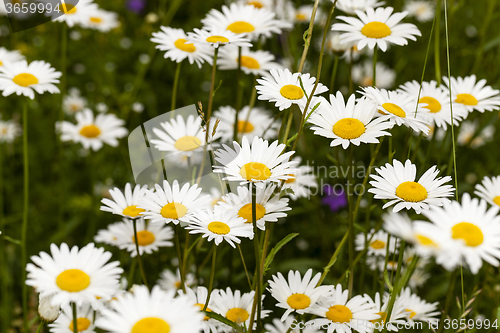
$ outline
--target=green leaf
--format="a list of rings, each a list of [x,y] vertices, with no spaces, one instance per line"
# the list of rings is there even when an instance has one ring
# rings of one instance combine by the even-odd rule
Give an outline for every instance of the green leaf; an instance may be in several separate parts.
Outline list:
[[[12,243],[20,246],[21,245],[21,241],[16,239],[14,239],[6,235],[2,237],[7,241],[11,242]]]
[[[305,125],[306,124],[308,120],[312,115],[315,111],[320,105],[321,102],[318,102],[313,108],[309,114],[307,116],[304,122],[304,127]]]
[[[392,292],[394,288],[392,284],[388,275],[388,271],[386,270],[384,270],[384,278],[385,282],[388,287],[390,292],[392,293]]]
[[[266,259],[264,267],[264,273],[268,270],[270,265],[274,258],[276,254],[283,246],[289,242],[294,238],[300,234],[298,233],[291,233],[283,238],[270,252]]]
[[[224,317],[219,314],[213,312],[205,311],[204,311],[206,316],[210,318],[214,319],[231,327],[237,332],[243,332],[243,327],[240,326],[235,323],[236,322],[231,321]]]
[[[299,133],[295,133],[292,137],[287,140],[286,145],[287,146],[289,146],[291,143],[292,142],[297,138],[298,134]]]

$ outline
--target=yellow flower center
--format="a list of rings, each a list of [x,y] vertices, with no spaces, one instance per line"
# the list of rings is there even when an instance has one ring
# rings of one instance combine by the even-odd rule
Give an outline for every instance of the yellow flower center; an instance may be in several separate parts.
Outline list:
[[[300,21],[306,20],[306,15],[305,15],[302,13],[298,13],[296,14],[296,18],[299,22]]]
[[[155,236],[152,232],[145,230],[141,231],[138,231],[137,233],[138,245],[141,246],[146,246],[152,244],[155,240]],[[136,237],[132,236],[132,240],[135,244],[135,238]]]
[[[87,330],[91,324],[90,320],[86,318],[82,317],[81,318],[77,318],[77,331],[80,332]],[[74,321],[72,320],[69,326],[69,328],[72,332],[74,328]]]
[[[381,249],[385,248],[385,242],[378,240],[374,240],[376,241],[373,241],[370,245],[372,248],[377,249]]]
[[[399,106],[395,104],[391,103],[385,103],[381,105],[384,109],[394,115],[404,118],[406,117],[406,112]]]
[[[435,98],[426,96],[427,97],[424,97],[420,98],[419,103],[429,104],[425,107],[430,110],[431,113],[436,113],[440,112],[442,107],[439,101],[436,99]]]
[[[127,207],[123,210],[122,214],[134,218],[140,215],[140,213],[144,212],[145,210],[141,208],[139,208],[135,205],[132,205]]]
[[[138,321],[132,328],[131,333],[170,333],[170,327],[168,323],[162,319],[154,317],[148,317]]]
[[[227,312],[226,317],[228,319],[238,324],[244,322],[249,318],[249,314],[245,309],[239,308],[232,308]]]
[[[368,76],[365,76],[361,81],[361,85],[366,87],[374,85],[373,84],[373,78]]]
[[[88,138],[94,138],[98,137],[101,133],[100,129],[96,126],[94,125],[86,125],[88,126],[84,126],[80,131],[80,135],[81,135]]]
[[[285,98],[291,100],[299,100],[304,97],[304,93],[301,87],[295,86],[297,85],[287,84],[289,85],[284,85],[280,90],[280,94]]]
[[[420,184],[416,182],[408,181],[400,184],[396,189],[396,196],[397,196],[405,201],[410,202],[420,202],[426,199],[428,195],[427,189]]]
[[[198,303],[194,304],[200,308],[200,311],[203,311],[204,307],[204,304]],[[205,310],[205,311],[210,312],[212,312],[212,310],[207,307]],[[204,318],[205,321],[210,319],[210,317],[206,316]]]
[[[241,56],[241,66],[244,67],[251,69],[258,69],[260,68],[260,64],[259,63],[255,58],[248,56]],[[238,58],[237,61],[238,63]]]
[[[385,321],[387,317],[387,313],[385,312],[377,312],[377,313],[380,317],[379,319],[371,320],[369,321],[372,322],[374,324],[376,323],[383,324]]]
[[[70,292],[78,292],[87,288],[90,284],[90,277],[84,272],[78,269],[68,269],[59,274],[56,279],[56,283],[58,287],[62,290]]]
[[[252,204],[248,203],[238,210],[238,215],[246,220],[246,223],[251,223],[253,222],[252,215]],[[260,204],[256,203],[256,215],[257,221],[261,219],[266,213],[266,209]]]
[[[176,141],[174,145],[177,150],[182,151],[189,151],[194,150],[200,147],[201,145],[201,141],[197,137],[191,136],[185,136],[180,138]]]
[[[239,120],[237,125],[239,134],[240,133],[249,133],[253,131],[254,130],[254,126],[249,122]]]
[[[0,62],[0,66],[3,66],[3,62],[1,60]]]
[[[499,206],[500,206],[500,196],[496,196],[493,200],[493,202]]]
[[[78,11],[77,10],[76,6],[75,6],[71,4],[67,4],[63,3],[63,10],[65,14],[74,14]]]
[[[416,234],[416,239],[420,245],[427,246],[437,247],[437,244],[429,238],[420,234]]]
[[[310,298],[306,295],[301,293],[296,293],[298,294],[293,294],[287,298],[287,304],[292,308],[296,310],[299,310],[308,308],[311,302]]]
[[[25,87],[36,84],[39,82],[37,78],[33,75],[29,73],[22,73],[17,75],[13,78],[13,82],[20,86]]]
[[[270,170],[265,164],[258,162],[249,162],[251,163],[246,163],[240,170],[240,175],[245,179],[249,181],[256,180],[264,180],[268,179],[271,175],[271,171]]]
[[[225,235],[229,233],[230,232],[230,228],[226,223],[217,221],[213,221],[215,222],[210,222],[207,227],[209,231],[218,235]]]
[[[175,47],[185,52],[187,52],[192,53],[196,51],[196,46],[195,48],[194,44],[186,44],[187,40],[182,38],[177,40],[174,43]]]
[[[177,219],[182,217],[186,215],[187,211],[187,207],[180,203],[172,202],[162,207],[160,214],[165,218]]]
[[[293,183],[297,180],[296,179],[294,174],[289,174],[287,175],[292,177],[294,178],[290,178],[286,180],[285,179],[285,183]]]
[[[391,29],[384,23],[376,21],[375,21],[367,23],[361,30],[361,33],[367,37],[369,38],[373,38],[377,39],[386,37],[390,35],[391,33]]]
[[[469,105],[473,106],[478,104],[478,100],[472,95],[470,94],[464,93],[462,94],[458,94],[456,98],[455,102],[460,103],[465,105]]]
[[[332,305],[326,313],[326,317],[333,322],[338,323],[346,323],[350,322],[353,317],[351,310],[347,307],[343,305]]]
[[[229,42],[229,39],[223,36],[215,35],[207,38],[206,41],[210,43],[215,43],[219,42],[221,43],[225,43]]]
[[[261,8],[263,7],[262,3],[261,3],[257,1],[251,1],[247,2],[248,5],[252,5],[257,8]]]
[[[251,24],[247,22],[243,21],[237,21],[232,23],[225,29],[237,34],[244,33],[249,33],[254,31],[255,27]]]
[[[405,311],[410,313],[409,318],[411,319],[418,314],[414,311],[410,309],[405,309]]]
[[[360,120],[353,118],[345,118],[336,122],[333,126],[333,133],[339,137],[343,139],[349,139],[347,140],[358,138],[365,133],[366,129],[364,125]]]
[[[98,17],[90,17],[90,21],[93,23],[101,23],[102,21],[102,19]]]
[[[468,247],[476,247],[482,244],[484,239],[483,233],[480,228],[473,224],[468,222],[462,222],[457,224],[452,227],[452,239],[463,239]]]

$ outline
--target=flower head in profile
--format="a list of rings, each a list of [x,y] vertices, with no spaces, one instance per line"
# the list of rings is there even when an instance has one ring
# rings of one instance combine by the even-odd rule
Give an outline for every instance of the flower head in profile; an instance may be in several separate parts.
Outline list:
[[[387,233],[382,230],[375,231],[375,229],[371,229],[370,232],[365,235],[365,233],[360,233],[356,236],[355,241],[355,247],[356,251],[363,251],[366,247],[368,255],[375,255],[386,256],[386,254],[392,254],[397,253],[397,248],[399,248],[399,240],[387,242],[388,237]]]
[[[435,10],[434,5],[431,1],[421,0],[412,0],[405,2],[404,9],[409,13],[408,15],[416,18],[420,22],[425,22],[433,20],[435,14]]]
[[[110,212],[114,214],[121,215],[128,218],[135,218],[139,217],[141,213],[145,211],[144,209],[138,208],[139,203],[141,202],[144,196],[147,189],[147,185],[142,186],[137,184],[132,191],[132,186],[129,182],[125,186],[123,193],[118,187],[109,190],[109,194],[112,199],[104,198],[100,201],[104,204],[99,208],[103,211]]]
[[[244,73],[259,76],[269,76],[269,71],[275,69],[280,69],[284,67],[276,62],[275,56],[271,52],[264,50],[252,50],[247,47],[243,47],[241,50],[241,65],[239,66]],[[226,48],[222,48],[219,52],[219,57],[217,63],[220,70],[237,70],[239,63],[239,59],[238,48],[230,47]]]
[[[83,21],[81,24],[83,27],[97,30],[101,32],[108,32],[120,26],[120,23],[118,19],[118,14],[114,12],[103,10],[99,8],[95,8],[90,14],[90,16],[87,21]]]
[[[75,88],[70,88],[68,92],[68,94],[63,97],[63,110],[64,110],[66,114],[71,115],[76,114],[74,113],[79,112],[86,108],[87,104],[87,99],[81,96],[81,94],[79,90]]]
[[[17,50],[9,50],[4,47],[0,47],[0,67],[4,66],[5,64],[18,62],[25,59],[23,55]]]
[[[393,13],[393,7],[380,7],[375,9],[371,7],[367,7],[365,12],[357,10],[355,12],[357,18],[353,17],[343,16],[337,17],[346,23],[336,23],[332,26],[332,30],[345,32],[341,35],[341,39],[346,42],[352,42],[356,43],[358,49],[360,50],[367,46],[371,49],[380,48],[384,53],[390,44],[401,45],[407,45],[408,39],[416,41],[416,36],[421,36],[421,33],[415,25],[408,23],[399,23],[408,14],[407,12],[397,13]]]
[[[452,94],[453,106],[457,106],[466,109],[469,113],[475,110],[483,113],[486,111],[492,111],[500,109],[500,91],[492,88],[491,86],[486,85],[486,79],[477,80],[476,75],[472,75],[463,78],[459,77],[455,78],[451,76],[451,81],[446,77],[442,77],[447,87],[451,89]]]
[[[16,137],[20,136],[22,134],[22,130],[21,127],[16,121],[12,120],[8,120],[6,121],[0,120],[0,143],[10,143],[14,141]]]
[[[77,331],[81,333],[91,333],[95,332],[95,321],[99,316],[99,312],[94,311],[89,303],[85,303],[80,306],[76,307],[76,314],[77,318],[76,322],[77,326]],[[49,325],[51,332],[56,333],[73,333],[74,320],[73,315],[72,308],[70,305],[66,305],[62,307],[60,316],[54,322]]]
[[[439,302],[429,303],[422,299],[416,294],[412,293],[410,288],[404,288],[401,292],[396,298],[395,305],[405,310],[406,315],[407,319],[411,324],[415,321],[420,321],[433,324],[438,324],[439,319],[436,317],[442,313],[438,309]]]
[[[355,15],[357,10],[360,11],[365,11],[369,8],[376,8],[381,6],[385,3],[384,1],[372,0],[338,0],[337,3],[337,8],[343,11],[348,14]]]
[[[393,164],[387,164],[375,170],[379,175],[370,175],[373,180],[369,182],[373,187],[367,191],[373,193],[375,199],[384,199],[391,200],[382,207],[383,209],[395,204],[393,211],[397,212],[405,208],[408,210],[414,209],[418,215],[423,210],[427,210],[433,206],[441,206],[451,200],[446,198],[453,195],[454,189],[452,185],[444,185],[452,179],[448,176],[442,177],[437,177],[440,171],[434,166],[429,169],[416,181],[417,166],[413,164],[407,159],[404,165],[399,160],[393,160]]]
[[[377,62],[376,67],[376,82],[374,86],[373,79],[373,64],[369,61],[365,61],[364,63],[353,66],[352,71],[352,80],[356,83],[363,87],[373,86],[383,89],[388,89],[392,87],[395,81],[396,77],[396,72],[381,62]]]
[[[308,198],[312,193],[311,189],[318,188],[318,183],[317,178],[313,171],[314,171],[314,167],[307,165],[300,165],[302,158],[297,156],[291,160],[297,162],[298,167],[295,169],[297,170],[293,177],[285,181],[282,188],[285,190],[289,189],[292,191],[286,191],[286,195],[288,195],[292,200],[296,200],[300,198]]]
[[[209,45],[213,47],[218,47],[228,45],[236,46],[241,47],[253,47],[249,39],[245,38],[245,34],[237,34],[225,29],[197,29],[193,29],[194,32],[188,32],[188,41],[201,44],[205,44]]]
[[[55,84],[59,83],[59,79],[62,75],[61,72],[57,72],[50,64],[43,61],[34,61],[28,64],[27,60],[21,60],[21,61],[10,63],[6,63],[2,66],[0,66],[0,88],[3,96],[8,96],[15,93],[17,95],[23,95],[31,99],[35,99],[35,93],[42,94],[46,92],[53,94],[60,92]]]
[[[485,176],[482,183],[475,186],[476,191],[473,193],[485,200],[493,206],[500,206],[500,176],[490,178]]]
[[[85,26],[88,22],[92,16],[98,9],[98,5],[93,2],[93,0],[66,0],[59,6],[60,12],[54,10],[51,12],[46,12],[46,16],[47,15],[51,16],[53,21],[58,22],[62,22],[68,25],[70,28],[76,25],[80,25]]]

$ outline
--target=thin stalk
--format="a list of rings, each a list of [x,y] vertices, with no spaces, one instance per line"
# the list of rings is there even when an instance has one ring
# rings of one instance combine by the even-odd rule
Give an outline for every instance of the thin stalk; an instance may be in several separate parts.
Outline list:
[[[212,261],[211,272],[209,281],[209,285],[207,297],[203,310],[203,311],[207,310],[208,305],[210,301],[210,297],[213,289],[213,285],[215,272],[216,260],[217,247],[214,241],[213,248],[213,252]]]
[[[241,106],[242,95],[241,80],[241,64],[242,50],[242,46],[238,47],[238,62],[236,80],[237,80],[236,95],[237,98],[235,110],[236,110],[233,131],[233,140],[237,142],[238,134],[238,121],[239,113]]]
[[[137,235],[137,219],[133,219],[134,239],[134,241],[137,253],[137,259],[139,266],[143,283],[149,288],[148,285],[142,261],[142,257],[139,250],[139,245]]]
[[[180,74],[181,69],[182,61],[177,63],[174,77],[174,81],[172,91],[171,101],[171,105],[170,109],[171,111],[175,110],[176,106],[176,99],[178,86]],[[175,114],[171,113],[171,117],[175,116],[173,115]]]
[[[244,259],[243,253],[241,249],[240,244],[237,244],[237,247],[240,254],[243,266],[245,271],[249,286],[252,290],[252,282],[251,282],[247,267]]]
[[[137,264],[137,262],[136,260],[132,260],[132,262],[130,266],[130,270],[129,272],[128,279],[127,281],[130,286],[134,284],[134,278],[135,268]]]
[[[260,252],[258,240],[257,235],[258,227],[257,229],[256,212],[256,187],[253,183],[249,183],[252,199],[252,220],[254,232],[254,247],[256,263],[255,280],[255,291],[250,320],[249,327],[249,332],[253,332],[254,320],[257,312],[257,326],[258,328],[260,323],[261,301],[261,295],[260,291],[261,287],[260,258]]]
[[[78,321],[77,312],[76,303],[72,302],[72,306],[73,324],[73,333],[78,333],[78,326],[77,319]]]
[[[344,235],[341,241],[341,242],[333,254],[330,260],[326,266],[325,266],[322,274],[321,277],[316,286],[319,287],[322,283],[326,277],[330,270],[333,265],[334,265],[341,250],[348,238],[349,234],[349,229]]]
[[[377,58],[377,54],[378,48],[376,44],[375,46],[373,56],[373,81],[372,83],[373,87],[376,87],[376,70]]]
[[[44,323],[43,321],[40,321],[40,323],[37,329],[36,333],[40,333],[43,327]]]
[[[331,76],[330,83],[330,91],[333,92],[334,90],[334,86],[337,72],[339,60],[339,57],[336,55],[334,55],[334,62]]]
[[[67,65],[68,43],[68,28],[67,24],[63,23],[62,25],[61,48],[61,71],[62,75],[60,80],[60,84],[59,86],[61,99],[58,120],[63,122],[64,118],[63,101],[67,86]]]
[[[458,274],[458,269],[456,269],[451,273],[450,278],[450,280],[448,285],[448,289],[447,293],[444,307],[443,312],[441,318],[439,322],[439,326],[437,332],[438,333],[443,333],[444,331],[444,324],[445,324],[444,320],[446,319],[453,297],[455,286],[456,279]]]
[[[22,268],[23,270],[22,281],[26,281],[27,250],[27,246],[26,241],[28,221],[29,207],[29,166],[28,143],[28,132],[27,101],[24,101],[23,106],[23,150],[24,178],[23,213],[21,234]],[[23,326],[25,330],[28,330],[28,298],[27,287],[25,283],[22,283],[22,297],[23,319]]]
[[[498,1],[496,0],[489,0],[488,3],[485,18],[483,19],[483,23],[479,33],[477,34],[480,39],[480,45],[476,49],[476,55],[473,67],[471,73],[477,73],[481,64],[484,52],[484,46],[487,39],[485,38],[490,23],[493,15],[495,12],[495,6]]]
[[[347,197],[348,195],[349,215],[348,213],[349,219],[349,275],[348,286],[349,298],[352,296],[354,279],[354,248],[355,237],[354,230],[354,212],[353,199],[352,197],[353,193],[349,193],[349,186],[352,185],[352,178],[351,167],[353,167],[353,147],[351,144],[348,149],[347,167],[348,175],[348,184],[347,191],[348,189]]]
[[[286,142],[288,139],[288,137],[290,130],[293,118],[293,104],[291,108],[290,107],[290,112],[289,112],[287,121],[285,130],[281,143],[286,143]]]
[[[436,28],[434,32],[435,32],[434,41],[434,50],[435,68],[435,72],[436,80],[438,84],[438,87],[441,83],[441,78],[440,55],[440,26],[441,14],[442,2],[447,0],[436,0],[437,2],[436,6],[435,19]]]
[[[184,292],[185,290],[185,277],[181,269],[182,265],[182,257],[180,244],[180,240],[179,231],[180,225],[174,227],[174,242],[175,244],[178,261],[179,272],[181,281],[181,287]]]
[[[189,249],[190,248],[189,243],[190,234],[187,229],[186,232],[186,234],[184,247],[183,252],[182,266],[180,266],[180,271],[183,276],[186,276],[186,272],[188,259]]]
[[[298,72],[301,73],[303,69],[309,48],[311,41],[314,25],[316,14],[317,11],[319,6],[320,0],[315,0],[311,17],[307,31],[307,35],[302,55],[300,61],[298,69]],[[330,28],[329,19],[325,27]],[[321,71],[318,71],[318,77],[320,72]],[[323,49],[322,47],[322,52],[320,53],[323,53]]]
[[[8,302],[10,291],[8,285],[8,281],[7,277],[11,275],[8,273],[8,269],[7,258],[5,248],[5,241],[2,239],[0,239],[0,274],[4,275],[1,281],[1,300],[3,309],[0,317],[2,324],[1,328],[6,332],[10,326],[9,321],[10,323],[10,306],[8,306],[9,300]],[[4,205],[3,186],[5,179],[3,173],[3,144],[0,144],[0,231],[5,231],[4,209]]]

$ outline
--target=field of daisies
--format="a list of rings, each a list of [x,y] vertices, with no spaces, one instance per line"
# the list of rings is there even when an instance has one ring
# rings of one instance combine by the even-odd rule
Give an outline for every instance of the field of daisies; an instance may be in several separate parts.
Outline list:
[[[500,3],[496,0],[231,0],[221,1],[178,0],[0,0],[0,275],[0,332],[113,333],[274,333],[499,332],[500,321],[500,157],[499,142],[500,78]]]

